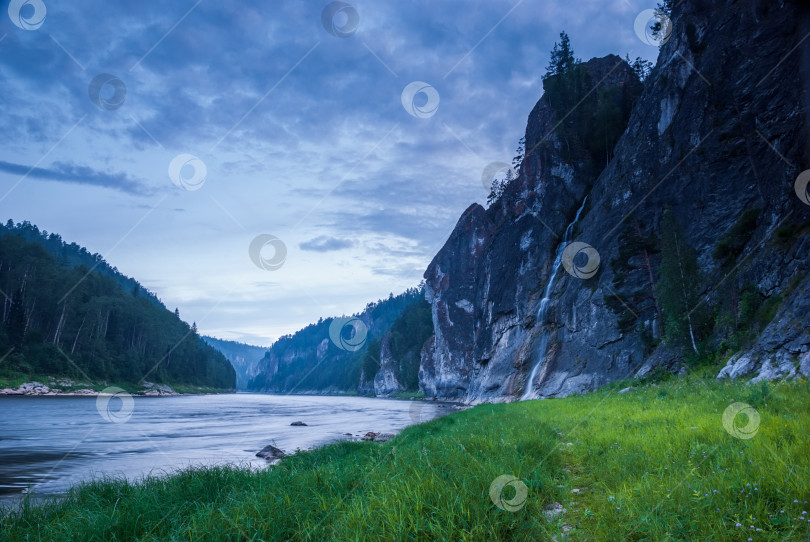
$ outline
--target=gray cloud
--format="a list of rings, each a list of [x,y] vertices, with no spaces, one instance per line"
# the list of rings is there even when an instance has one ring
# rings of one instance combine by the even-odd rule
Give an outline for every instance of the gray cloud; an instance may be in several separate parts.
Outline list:
[[[337,238],[326,236],[320,236],[302,243],[298,247],[305,251],[325,252],[341,250],[354,246],[354,242],[350,240]]]
[[[50,169],[28,166],[4,161],[0,161],[0,171],[11,174],[23,176],[34,179],[98,186],[112,189],[135,195],[147,195],[151,192],[144,186],[124,173],[111,173],[98,171],[89,167],[61,162],[54,163]]]
[[[114,253],[115,263],[141,280],[165,279],[156,289],[166,302],[200,324],[213,305],[192,300],[231,299],[235,287],[244,293],[236,307],[213,311],[204,325],[214,333],[264,343],[261,337],[279,336],[328,314],[351,313],[372,298],[414,285],[469,203],[487,198],[479,177],[490,161],[510,161],[529,112],[541,95],[544,66],[561,29],[568,30],[577,56],[585,59],[610,53],[655,59],[657,48],[644,45],[633,34],[634,17],[649,4],[638,0],[582,0],[578,3],[495,0],[488,2],[383,1],[351,0],[362,18],[358,33],[347,40],[330,36],[321,25],[323,2],[222,2],[172,3],[154,1],[103,3],[75,0],[48,12],[47,26],[36,32],[20,31],[5,18],[0,69],[3,115],[0,119],[0,184],[12,185],[20,177],[109,188],[86,194],[79,209],[65,208],[64,190],[42,191],[22,184],[6,202],[8,212],[64,233],[82,231],[75,240],[90,247],[108,247],[112,232],[125,232],[152,209],[140,196],[166,189],[168,201],[139,224],[127,249]],[[319,255],[296,268],[292,257],[281,274],[244,275],[256,271],[247,257],[243,230],[281,234],[288,244]],[[167,166],[178,153],[191,153],[207,163],[208,179],[199,192],[172,190]],[[402,108],[400,94],[414,79],[432,84],[441,95],[440,109],[432,119],[414,119]],[[127,100],[118,111],[100,110],[88,97],[88,84],[99,72],[117,75],[127,86]],[[284,296],[291,271],[314,293]],[[183,273],[191,260],[208,273]],[[48,152],[49,162],[33,170],[29,165]],[[268,300],[285,310],[266,311]],[[333,266],[335,273],[323,273],[324,265]]]
[[[372,274],[403,279],[414,279],[418,281],[425,270],[426,266],[422,266],[413,264],[397,265],[393,265],[390,267],[378,267],[372,268]]]

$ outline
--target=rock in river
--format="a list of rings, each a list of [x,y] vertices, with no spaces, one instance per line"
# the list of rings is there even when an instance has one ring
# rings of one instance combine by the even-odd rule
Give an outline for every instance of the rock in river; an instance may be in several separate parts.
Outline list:
[[[272,460],[279,459],[285,456],[286,454],[284,451],[272,445],[266,445],[261,451],[257,452],[256,456],[263,458],[267,460]]]
[[[362,438],[362,440],[367,441],[382,442],[386,442],[395,436],[392,434],[385,433],[367,432]]]

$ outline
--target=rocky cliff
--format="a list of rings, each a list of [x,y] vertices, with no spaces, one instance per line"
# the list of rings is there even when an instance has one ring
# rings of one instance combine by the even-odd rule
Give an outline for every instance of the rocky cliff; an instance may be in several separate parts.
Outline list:
[[[373,391],[375,396],[382,397],[386,397],[404,391],[405,387],[400,383],[397,377],[397,370],[399,362],[393,356],[391,352],[391,333],[389,332],[381,339],[380,358],[380,367],[373,379]]]
[[[464,212],[451,235],[425,272],[427,300],[431,303],[435,335],[423,347],[418,385],[427,396],[476,402],[565,395],[590,391],[613,380],[648,374],[657,369],[682,370],[689,356],[662,333],[662,311],[658,299],[664,210],[670,210],[683,243],[694,251],[699,270],[699,296],[687,316],[703,314],[704,328],[698,350],[704,358],[712,351],[724,376],[781,377],[810,372],[810,275],[810,207],[793,188],[797,176],[810,166],[807,117],[810,93],[810,13],[799,2],[686,0],[674,6],[671,37],[661,48],[657,64],[641,87],[631,67],[614,55],[583,64],[589,90],[583,102],[564,112],[545,93],[530,114],[526,131],[526,152],[517,177],[488,209],[474,204]],[[588,132],[570,122],[580,106],[599,110],[604,100],[616,100],[623,134],[602,159],[588,143]],[[622,104],[632,105],[623,115]]]

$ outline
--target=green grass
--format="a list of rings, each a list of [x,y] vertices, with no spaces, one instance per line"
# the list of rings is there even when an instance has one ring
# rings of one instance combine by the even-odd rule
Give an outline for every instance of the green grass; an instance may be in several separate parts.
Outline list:
[[[749,540],[807,540],[809,522],[801,520],[810,500],[810,387],[806,380],[753,386],[689,378],[640,385],[625,394],[616,392],[628,383],[616,383],[586,396],[477,407],[409,428],[388,443],[343,442],[293,456],[260,473],[234,467],[191,470],[166,478],[151,478],[135,484],[112,480],[77,487],[62,501],[10,511],[0,522],[0,540],[553,540]],[[756,407],[761,423],[753,439],[736,439],[724,429],[721,419],[726,406],[739,401]],[[497,508],[488,495],[494,478],[508,473],[525,482],[529,494],[519,511],[511,512]],[[566,510],[550,519],[542,512],[555,502]],[[502,498],[513,499],[516,490],[507,487]]]

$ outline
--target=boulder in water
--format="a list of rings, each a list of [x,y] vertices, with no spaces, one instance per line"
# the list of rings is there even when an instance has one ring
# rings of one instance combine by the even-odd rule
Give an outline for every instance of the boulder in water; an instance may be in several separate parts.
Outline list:
[[[286,454],[284,451],[272,445],[266,445],[261,451],[257,452],[256,456],[263,458],[267,460],[274,460],[279,459],[285,456]]]
[[[362,440],[367,441],[381,442],[385,442],[389,440],[395,436],[393,434],[385,433],[367,432],[362,438]]]

